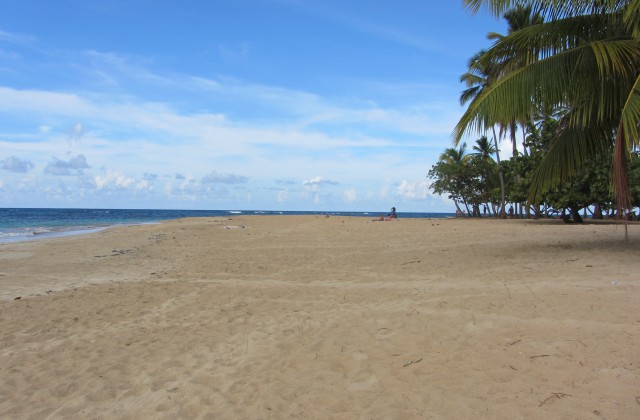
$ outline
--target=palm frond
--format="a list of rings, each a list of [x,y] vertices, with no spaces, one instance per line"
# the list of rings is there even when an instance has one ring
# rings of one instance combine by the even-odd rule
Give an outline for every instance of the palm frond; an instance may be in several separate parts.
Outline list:
[[[481,86],[477,86],[464,90],[461,94],[459,99],[462,106],[471,100],[476,97],[481,90]]]
[[[613,128],[617,125],[622,110],[638,74],[636,69],[640,59],[640,43],[630,40],[618,40],[614,41],[593,42],[589,44],[590,51],[585,51],[576,64],[575,70],[572,76],[572,83],[568,89],[568,98],[573,106],[573,121],[575,125],[585,126],[590,124],[591,119],[595,118],[599,121],[615,121]],[[598,113],[592,114],[594,108],[598,108]]]
[[[630,88],[637,77],[637,69],[640,62],[640,42],[630,39],[596,41],[578,46],[524,66],[503,76],[476,96],[454,130],[453,136],[456,142],[466,133],[476,130],[482,133],[487,127],[482,123],[486,121],[489,125],[509,121],[513,118],[520,119],[527,115],[535,103],[559,104],[568,101],[572,102],[575,109],[573,122],[577,125],[588,125],[590,118],[597,117],[599,121],[605,121],[619,115]],[[490,49],[480,60],[491,60],[495,50]],[[597,107],[601,112],[594,116],[590,110]],[[599,80],[600,84],[593,84]]]
[[[458,142],[466,134],[474,131],[483,132],[494,124],[507,122],[527,116],[532,110],[536,102],[560,104],[566,99],[567,89],[572,80],[573,68],[587,47],[580,47],[534,62],[516,70],[512,71],[485,88],[470,104],[453,131],[454,142]]]
[[[640,137],[639,133],[640,127],[640,74],[636,79],[622,110],[620,121],[621,121],[621,131],[628,145],[628,149],[640,147]]]
[[[528,51],[535,52],[539,58],[544,58],[575,47],[594,41],[609,40],[631,38],[631,34],[619,29],[615,30],[611,28],[622,28],[623,13],[614,13],[616,14],[601,15],[575,16],[525,27],[504,37],[497,42],[484,54],[478,60],[478,65],[487,65],[492,62],[503,61],[513,55],[514,51]]]
[[[531,8],[545,18],[555,19],[565,16],[585,14],[610,13],[621,9],[627,6],[635,0],[593,0],[589,1],[581,0],[532,0],[528,1],[520,0],[463,0],[463,5],[475,15],[480,9],[484,9],[496,16],[500,16],[508,10],[518,6],[531,6]]]
[[[629,4],[625,11],[624,21],[628,31],[632,34],[633,37],[637,39],[640,38],[640,2],[636,1]]]
[[[472,72],[468,72],[460,76],[460,82],[461,82],[465,83],[467,87],[471,87],[483,84],[486,80],[485,78]]]
[[[602,78],[626,78],[637,75],[638,69],[638,64],[640,64],[640,41],[631,39],[623,39],[621,40],[615,40],[595,41],[590,43],[597,64]]]
[[[612,132],[609,127],[601,125],[594,125],[587,130],[566,125],[569,117],[564,120],[564,127],[559,131],[558,135],[535,172],[533,176],[529,200],[533,203],[540,201],[542,194],[552,188],[567,180],[578,172],[585,162],[590,158],[610,150],[612,143]]]

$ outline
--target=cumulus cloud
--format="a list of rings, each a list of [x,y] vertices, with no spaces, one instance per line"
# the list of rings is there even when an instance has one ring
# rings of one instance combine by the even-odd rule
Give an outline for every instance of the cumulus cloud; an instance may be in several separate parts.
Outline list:
[[[94,181],[97,189],[106,189],[111,187],[120,188],[128,188],[135,182],[135,178],[128,177],[121,173],[117,172],[113,172],[109,171],[106,175],[99,175],[95,176]]]
[[[239,175],[231,174],[220,174],[214,171],[207,175],[202,178],[202,183],[207,184],[242,184],[248,182],[248,177]]]
[[[104,175],[98,175],[94,177],[95,187],[99,190],[123,190],[123,189],[136,191],[151,190],[151,183],[147,180],[136,180],[135,178],[129,177],[120,172],[113,171],[109,171]]]
[[[303,183],[304,186],[319,186],[324,184],[325,185],[336,185],[340,184],[338,182],[325,179],[321,176],[316,176],[318,177],[313,178],[310,180],[304,180]]]
[[[328,180],[321,176],[317,176],[311,179],[303,181],[303,188],[307,191],[316,192],[320,191],[320,187],[323,185],[338,185],[339,183],[335,181]]]
[[[54,157],[52,162],[50,162],[45,169],[45,173],[53,175],[59,175],[63,176],[76,175],[82,174],[82,170],[90,167],[87,163],[86,159],[84,155],[80,154],[73,158],[68,161],[64,161]]]
[[[32,169],[35,166],[31,162],[27,160],[23,160],[15,156],[10,156],[10,157],[2,161],[1,160],[2,166],[0,167],[4,170],[11,172],[25,173]]]
[[[150,190],[151,188],[152,187],[150,182],[146,180],[140,180],[142,181],[138,181],[135,185],[135,190],[141,191],[144,190]]]
[[[429,186],[430,185],[428,181],[424,180],[414,182],[410,182],[404,179],[397,188],[396,192],[400,197],[411,200],[419,200],[424,199],[431,195],[430,193]]]

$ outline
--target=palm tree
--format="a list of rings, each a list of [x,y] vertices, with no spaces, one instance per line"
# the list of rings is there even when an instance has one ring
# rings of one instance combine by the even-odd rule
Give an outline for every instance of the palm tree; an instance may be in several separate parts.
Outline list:
[[[492,192],[495,186],[495,180],[498,173],[498,167],[492,156],[496,152],[496,148],[491,143],[486,136],[482,136],[476,140],[476,143],[473,147],[473,151],[472,156],[477,160],[477,164],[481,180],[481,189],[484,203],[491,202]],[[495,211],[495,206],[492,202],[492,209]]]
[[[466,166],[470,157],[466,152],[467,143],[463,143],[457,148],[448,148],[439,156],[439,160],[451,168],[451,171],[455,174],[453,183],[455,184],[455,188],[454,188],[459,195],[459,197],[466,209],[467,213],[469,213],[469,208],[465,196],[462,192],[464,190],[465,176],[464,177]],[[453,199],[454,203],[459,212],[460,208],[456,199]]]
[[[534,177],[530,200],[535,201],[543,192],[574,175],[591,158],[611,146],[612,138],[615,145],[613,164],[614,190],[619,213],[631,206],[626,162],[631,150],[640,146],[640,0],[463,0],[463,4],[476,13],[483,6],[498,16],[514,5],[527,5],[544,17],[546,22],[517,30],[497,41],[480,59],[479,66],[490,66],[507,61],[515,52],[527,50],[535,54],[537,59],[501,75],[473,99],[453,131],[453,136],[456,143],[469,131],[482,132],[496,124],[511,119],[524,119],[534,107],[549,109],[562,106],[569,110],[561,122],[561,128]]]
[[[464,143],[458,147],[460,148],[448,148],[439,156],[439,160],[443,161],[449,164],[462,165],[468,158],[466,151],[466,147],[468,146]]]
[[[497,73],[494,66],[489,62],[481,61],[481,58],[486,54],[486,50],[481,50],[469,60],[468,71],[460,77],[460,81],[465,83],[467,87],[460,95],[460,100],[461,106],[473,100],[485,91],[490,84],[493,78],[495,78]],[[506,212],[505,208],[506,198],[504,176],[499,152],[498,139],[495,130],[495,125],[492,125],[493,137],[495,147],[496,159],[498,165],[501,193],[500,214],[500,218],[506,218]]]
[[[476,140],[476,145],[473,146],[473,150],[475,151],[474,155],[478,156],[481,160],[493,160],[491,155],[495,153],[496,151],[495,147],[491,144],[486,136],[482,136]]]
[[[545,21],[540,13],[533,10],[531,6],[518,4],[513,8],[504,13],[503,17],[506,21],[508,26],[508,34],[512,33],[529,26],[541,24]],[[536,60],[537,56],[536,52],[529,49],[524,49],[520,51],[516,51],[501,64],[501,72],[506,72],[514,70]],[[513,117],[503,128],[509,132],[512,145],[512,155],[515,159],[518,155],[517,143],[516,139],[517,125],[520,124],[523,132],[523,142],[526,135],[526,125],[530,120],[530,116],[517,122]],[[488,40],[501,41],[505,36],[491,31],[487,36]],[[525,155],[527,154],[526,147],[523,150]]]

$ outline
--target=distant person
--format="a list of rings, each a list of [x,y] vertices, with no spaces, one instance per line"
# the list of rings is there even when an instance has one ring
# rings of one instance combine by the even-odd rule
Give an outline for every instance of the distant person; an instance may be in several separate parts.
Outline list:
[[[509,211],[509,217],[512,218],[514,217],[514,210],[513,206],[510,206]]]
[[[383,215],[379,215],[381,216],[377,219],[373,219],[375,220],[382,221],[390,221],[393,219],[397,219],[397,217],[396,208],[392,206],[391,211],[386,217]]]

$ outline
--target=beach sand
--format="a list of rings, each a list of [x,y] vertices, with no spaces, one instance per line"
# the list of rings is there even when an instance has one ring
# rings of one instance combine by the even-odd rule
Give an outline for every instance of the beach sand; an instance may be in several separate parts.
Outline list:
[[[535,419],[640,418],[640,225],[630,225],[630,242],[624,242],[624,227],[610,224],[568,225],[554,221],[421,219],[381,222],[366,218],[310,216],[242,216],[230,218],[185,219],[150,225],[114,228],[88,235],[0,245],[0,418],[131,418],[273,419],[292,418],[457,418]]]

